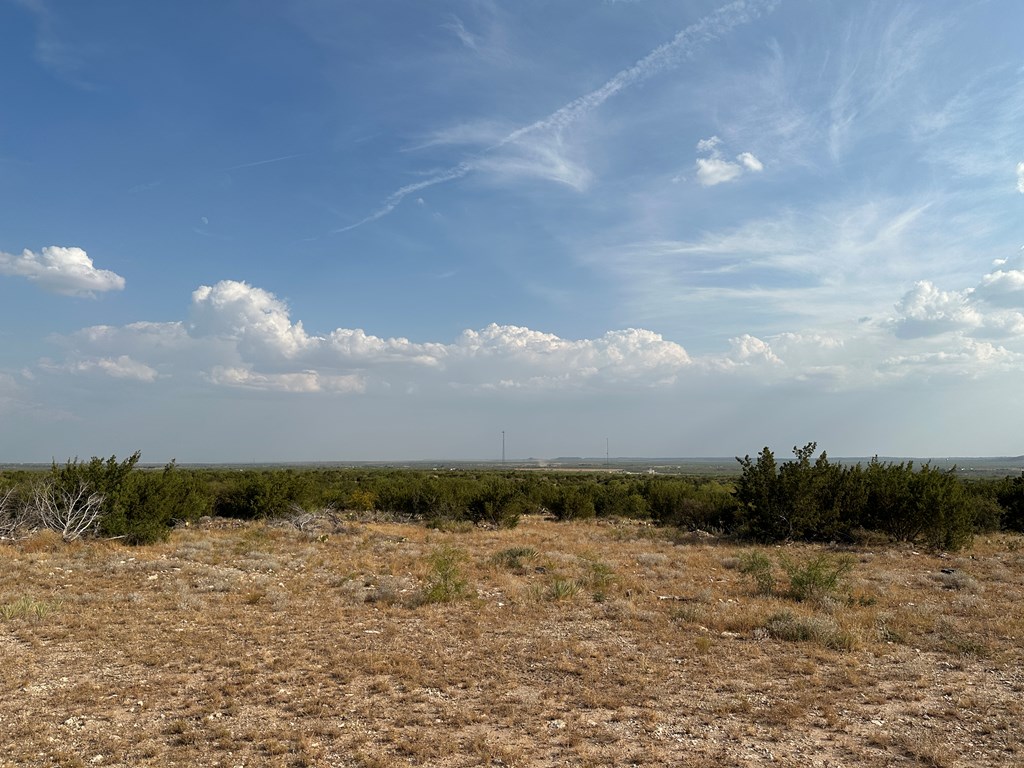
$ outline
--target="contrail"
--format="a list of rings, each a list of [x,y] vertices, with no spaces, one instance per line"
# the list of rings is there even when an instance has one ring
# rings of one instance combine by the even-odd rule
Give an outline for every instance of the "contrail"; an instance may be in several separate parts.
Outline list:
[[[224,169],[225,171],[229,171],[275,163],[296,158],[300,156],[298,153],[264,160],[263,160],[235,165]]]
[[[773,11],[781,0],[735,0],[678,33],[673,39],[653,50],[630,67],[620,71],[600,87],[572,101],[545,117],[513,131],[475,156],[437,174],[428,179],[401,187],[389,196],[378,209],[361,220],[332,232],[338,233],[348,231],[379,219],[389,214],[410,194],[432,186],[461,178],[476,169],[479,157],[514,143],[530,134],[547,130],[561,130],[598,108],[619,92],[673,68],[690,58],[704,46],[719,39],[737,27],[755,20],[764,14]]]

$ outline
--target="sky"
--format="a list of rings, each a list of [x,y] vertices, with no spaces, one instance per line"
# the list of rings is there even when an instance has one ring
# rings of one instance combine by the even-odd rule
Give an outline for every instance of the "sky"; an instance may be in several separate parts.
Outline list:
[[[146,462],[326,461],[500,458],[504,431],[508,458],[587,456],[740,456],[815,441],[832,456],[1006,456],[1024,454],[1024,9],[1017,0],[735,0],[238,0],[141,3],[130,0],[0,0],[0,462],[34,462],[141,452]]]

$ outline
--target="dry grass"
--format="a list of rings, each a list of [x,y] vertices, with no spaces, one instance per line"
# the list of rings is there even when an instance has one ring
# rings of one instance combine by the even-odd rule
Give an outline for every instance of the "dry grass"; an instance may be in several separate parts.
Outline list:
[[[952,558],[899,549],[849,551],[855,564],[837,598],[798,603],[782,594],[761,594],[738,567],[747,550],[703,537],[683,538],[642,524],[574,523],[527,519],[516,530],[435,530],[380,521],[317,530],[223,523],[180,529],[166,543],[134,549],[41,536],[0,548],[0,728],[5,745],[0,766],[396,766],[631,766],[1002,766],[1024,763],[1023,551],[1021,538],[998,536]],[[822,549],[802,546],[766,551],[794,563],[810,563]]]

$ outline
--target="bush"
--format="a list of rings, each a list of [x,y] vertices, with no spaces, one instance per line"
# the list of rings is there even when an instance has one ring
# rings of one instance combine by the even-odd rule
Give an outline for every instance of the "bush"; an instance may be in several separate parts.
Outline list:
[[[102,519],[100,529],[103,535],[124,539],[128,544],[146,544],[166,539],[175,521],[193,520],[211,512],[211,501],[202,484],[194,473],[178,470],[173,461],[160,472],[138,471],[126,476],[111,510]]]
[[[577,486],[559,487],[549,501],[549,509],[558,520],[570,520],[589,519],[596,516],[594,501],[586,489]]]
[[[304,507],[311,502],[307,478],[290,471],[244,471],[236,475],[226,487],[221,489],[213,505],[213,512],[219,516],[249,520],[283,517],[297,507]]]
[[[798,602],[819,601],[835,595],[843,584],[843,579],[852,569],[854,564],[852,558],[847,557],[835,558],[826,553],[820,553],[804,564],[795,564],[783,559],[782,565],[789,578],[788,596]]]
[[[468,595],[468,583],[461,571],[461,563],[465,558],[464,552],[456,548],[445,546],[439,549],[432,554],[429,561],[431,566],[427,584],[421,595],[422,603],[446,603],[461,599]]]

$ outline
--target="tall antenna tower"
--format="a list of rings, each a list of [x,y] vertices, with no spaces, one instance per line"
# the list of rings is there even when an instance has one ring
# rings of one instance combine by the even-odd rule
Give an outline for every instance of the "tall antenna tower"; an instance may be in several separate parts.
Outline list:
[[[501,460],[503,466],[506,460],[505,443],[505,430],[502,430],[501,434],[502,436],[502,456]]]

